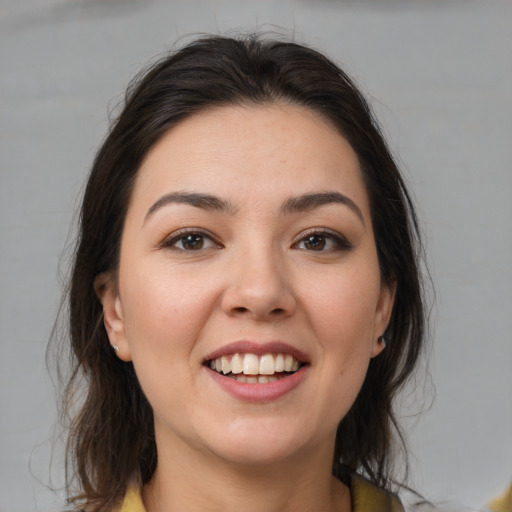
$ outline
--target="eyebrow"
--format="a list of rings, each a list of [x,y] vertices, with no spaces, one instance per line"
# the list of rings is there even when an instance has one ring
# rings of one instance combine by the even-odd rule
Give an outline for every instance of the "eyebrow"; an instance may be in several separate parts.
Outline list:
[[[210,194],[194,192],[173,192],[160,197],[148,210],[144,222],[156,211],[165,206],[173,204],[185,204],[209,211],[215,211],[233,214],[236,212],[236,208],[230,202]],[[298,196],[291,197],[285,201],[281,208],[282,214],[288,214],[309,211],[322,206],[330,204],[341,204],[346,206],[352,210],[358,217],[364,225],[364,218],[360,209],[356,203],[348,197],[336,191],[328,191],[326,192],[308,193]]]
[[[174,192],[165,195],[160,198],[149,208],[145,218],[145,221],[155,212],[162,207],[173,204],[184,204],[210,211],[216,211],[229,213],[233,213],[237,210],[230,202],[209,194],[192,192]]]
[[[287,214],[291,213],[309,211],[322,206],[335,203],[344,205],[351,209],[359,218],[363,224],[365,224],[363,215],[361,210],[355,202],[350,198],[336,191],[325,191],[327,192],[309,193],[294,197],[289,198],[283,205],[281,209],[283,213]]]

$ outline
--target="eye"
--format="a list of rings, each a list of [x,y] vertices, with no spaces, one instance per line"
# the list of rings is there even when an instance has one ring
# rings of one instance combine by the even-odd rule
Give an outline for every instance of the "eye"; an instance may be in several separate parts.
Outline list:
[[[310,251],[321,252],[328,252],[347,249],[352,247],[350,243],[342,236],[333,232],[323,230],[325,231],[313,231],[308,233],[292,246],[292,248]]]
[[[204,250],[214,248],[220,248],[220,245],[213,240],[211,236],[199,231],[181,231],[174,234],[164,241],[163,247],[173,249],[173,250],[190,252]]]

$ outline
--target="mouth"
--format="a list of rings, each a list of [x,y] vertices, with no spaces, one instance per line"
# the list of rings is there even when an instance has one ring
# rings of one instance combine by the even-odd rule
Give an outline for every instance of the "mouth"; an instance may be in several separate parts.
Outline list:
[[[225,355],[209,359],[204,364],[213,371],[228,378],[241,382],[251,384],[264,384],[274,382],[292,375],[301,369],[306,363],[288,353],[271,353],[259,354],[248,352],[238,352],[233,354]]]
[[[288,396],[306,380],[311,363],[308,355],[292,345],[278,341],[258,343],[245,340],[241,340],[223,346],[207,355],[203,361],[203,366],[220,388],[237,400],[246,403],[267,403]]]

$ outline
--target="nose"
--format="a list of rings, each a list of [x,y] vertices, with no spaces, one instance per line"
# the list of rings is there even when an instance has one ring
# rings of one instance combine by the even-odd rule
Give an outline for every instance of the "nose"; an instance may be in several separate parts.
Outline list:
[[[221,306],[225,314],[229,316],[243,316],[260,321],[270,321],[288,317],[294,313],[297,305],[286,267],[279,256],[270,251],[256,251],[251,254],[247,252],[238,255],[235,262],[231,261],[229,270],[230,280],[222,297]]]

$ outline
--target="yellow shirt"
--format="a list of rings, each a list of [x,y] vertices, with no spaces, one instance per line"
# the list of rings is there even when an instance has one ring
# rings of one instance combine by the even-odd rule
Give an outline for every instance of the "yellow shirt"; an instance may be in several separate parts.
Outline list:
[[[508,488],[503,495],[495,499],[489,503],[489,510],[493,512],[512,512],[512,483]]]
[[[356,475],[352,479],[351,490],[352,508],[352,512],[404,512],[402,505],[397,497],[378,488],[363,478]],[[139,488],[130,487],[126,494],[119,512],[146,512],[141,498]]]

